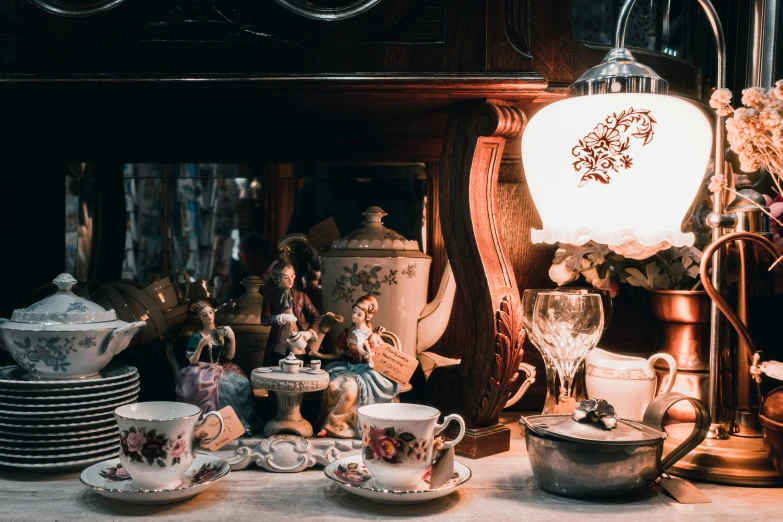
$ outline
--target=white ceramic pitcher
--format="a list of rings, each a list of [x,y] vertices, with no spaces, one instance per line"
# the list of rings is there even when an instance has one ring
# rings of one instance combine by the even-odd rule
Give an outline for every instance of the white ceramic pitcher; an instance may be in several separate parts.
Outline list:
[[[669,367],[669,373],[665,378],[661,393],[668,393],[674,384],[677,373],[676,363],[671,355],[664,353],[655,354],[648,358],[619,355],[595,347],[586,357],[586,374],[585,378],[588,397],[607,400],[615,409],[619,417],[634,420],[641,420],[646,409],[655,396],[657,381],[654,365],[656,360],[663,359]]]

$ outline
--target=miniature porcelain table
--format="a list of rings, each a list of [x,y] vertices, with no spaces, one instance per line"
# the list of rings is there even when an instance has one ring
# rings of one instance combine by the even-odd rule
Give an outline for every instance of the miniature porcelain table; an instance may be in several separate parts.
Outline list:
[[[640,497],[609,501],[577,500],[555,496],[539,489],[532,474],[518,420],[520,414],[516,412],[502,418],[512,431],[510,451],[477,460],[456,458],[472,469],[472,478],[454,494],[421,505],[403,506],[377,504],[344,491],[326,477],[321,467],[293,474],[271,473],[255,467],[242,471],[233,471],[210,489],[182,502],[156,506],[137,506],[102,497],[79,482],[79,472],[54,473],[33,473],[0,467],[0,519],[4,522],[100,522],[108,520],[149,520],[162,522],[277,521],[287,518],[299,522],[317,521],[354,522],[365,520],[418,520],[430,522],[473,522],[483,520],[495,522],[544,521],[571,522],[615,522],[648,521],[684,522],[703,521],[780,521],[783,489],[738,487],[701,483],[696,485],[713,503],[684,505],[653,489]]]
[[[251,374],[251,382],[254,388],[265,389],[274,392],[277,399],[277,414],[275,418],[267,423],[264,429],[264,436],[268,437],[282,433],[292,433],[305,437],[311,437],[313,433],[312,425],[301,416],[300,410],[303,393],[324,390],[329,384],[329,374],[323,370],[314,372],[304,369],[297,373],[285,373],[279,368],[256,368]]]

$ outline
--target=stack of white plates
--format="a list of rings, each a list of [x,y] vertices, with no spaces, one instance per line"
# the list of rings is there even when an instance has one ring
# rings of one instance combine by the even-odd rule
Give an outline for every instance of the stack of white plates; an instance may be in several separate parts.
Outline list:
[[[43,380],[33,377],[17,366],[0,367],[0,465],[39,470],[62,470],[79,468],[117,456],[119,452],[119,431],[112,412],[116,407],[137,401],[139,393],[139,376],[135,367],[111,363],[95,377],[70,380]]]

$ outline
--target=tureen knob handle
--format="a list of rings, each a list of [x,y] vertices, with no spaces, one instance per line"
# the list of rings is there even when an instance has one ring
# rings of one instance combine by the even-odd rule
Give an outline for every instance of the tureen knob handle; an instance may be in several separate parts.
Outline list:
[[[52,282],[57,285],[59,292],[65,292],[70,291],[73,286],[78,282],[71,274],[64,273],[57,276]]]
[[[378,228],[382,226],[382,218],[388,214],[377,206],[371,206],[365,210],[362,214],[366,219],[364,223],[366,227],[367,226],[371,228]]]

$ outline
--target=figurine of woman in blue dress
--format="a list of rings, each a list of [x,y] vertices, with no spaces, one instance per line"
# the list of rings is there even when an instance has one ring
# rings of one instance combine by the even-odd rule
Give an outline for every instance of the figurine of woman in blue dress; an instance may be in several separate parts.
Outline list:
[[[218,410],[230,405],[244,426],[246,437],[260,431],[259,420],[254,409],[254,397],[250,381],[240,367],[231,361],[235,355],[236,345],[235,336],[230,327],[216,327],[214,307],[207,299],[200,299],[191,305],[190,312],[193,328],[186,350],[186,356],[191,364],[179,370],[176,389],[177,400],[199,406],[203,412]]]
[[[400,385],[383,376],[372,368],[372,350],[383,342],[380,336],[372,330],[370,320],[377,311],[378,307],[377,300],[371,295],[365,295],[357,300],[352,309],[352,324],[338,337],[336,354],[322,354],[310,351],[311,356],[327,359],[343,358],[324,367],[330,376],[330,383],[325,393],[323,405],[323,421],[322,428],[317,436],[321,437],[328,436],[340,438],[361,438],[361,432],[358,425],[358,407],[370,404],[391,402],[400,392]]]

